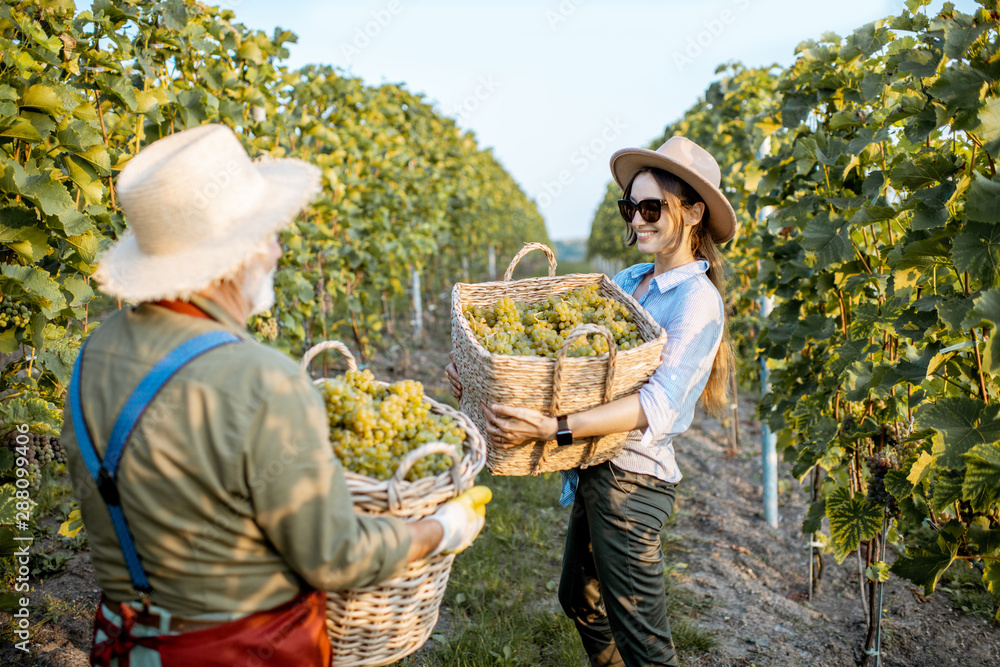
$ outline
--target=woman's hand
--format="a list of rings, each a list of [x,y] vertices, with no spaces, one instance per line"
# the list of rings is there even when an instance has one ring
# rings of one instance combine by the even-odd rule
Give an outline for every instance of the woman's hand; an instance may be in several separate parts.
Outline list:
[[[536,440],[547,441],[555,439],[557,427],[557,421],[555,417],[549,417],[534,409],[494,405],[492,410],[483,403],[482,407],[487,420],[487,432],[491,439],[492,444],[500,448],[508,448]]]
[[[463,390],[462,385],[457,373],[453,358],[453,353],[449,353],[449,357],[453,361],[446,366],[445,371],[451,386],[451,392],[456,399],[461,399]]]

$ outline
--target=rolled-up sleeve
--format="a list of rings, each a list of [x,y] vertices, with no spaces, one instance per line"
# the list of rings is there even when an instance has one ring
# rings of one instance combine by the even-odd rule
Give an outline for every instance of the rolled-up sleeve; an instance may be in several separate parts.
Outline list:
[[[687,429],[696,404],[707,383],[723,332],[724,316],[721,298],[715,289],[698,289],[680,301],[660,323],[666,331],[667,339],[661,354],[661,364],[639,391],[639,396],[648,424],[639,446],[648,446]]]
[[[326,590],[334,590],[373,584],[397,573],[405,564],[411,538],[402,520],[389,517],[366,517],[355,513],[342,470],[328,443],[328,429],[322,399],[304,376],[294,378],[282,377],[271,378],[269,393],[262,401],[254,419],[245,465],[256,520],[262,531],[293,570],[312,586]]]

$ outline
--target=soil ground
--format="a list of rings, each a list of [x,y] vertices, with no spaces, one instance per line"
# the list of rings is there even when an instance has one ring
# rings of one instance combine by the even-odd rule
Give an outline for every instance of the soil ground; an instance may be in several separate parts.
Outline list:
[[[808,542],[799,529],[808,503],[806,494],[782,466],[778,529],[771,529],[762,518],[759,427],[753,401],[744,399],[740,405],[740,450],[734,455],[721,423],[702,417],[674,444],[685,479],[680,483],[676,519],[668,538],[671,559],[681,585],[706,603],[693,623],[713,636],[716,646],[685,663],[700,666],[850,666],[861,657],[864,628],[857,562],[852,556],[838,566],[831,555],[823,555],[823,573],[811,602],[808,598]],[[885,613],[882,663],[885,667],[955,665],[1000,665],[1000,628],[995,623],[956,612],[943,592],[925,598],[921,590],[892,576],[886,586],[883,606]],[[10,646],[8,631],[0,645],[0,665],[31,664],[70,667],[86,666],[91,634],[91,618],[100,595],[86,550],[68,562],[62,571],[38,583],[32,594],[36,625],[32,645],[36,655],[30,658]],[[385,379],[408,377],[422,381],[432,395],[443,399],[447,387],[441,370],[448,357],[440,348],[410,351],[397,347],[375,362],[376,374]],[[0,625],[10,628],[10,616],[0,614]]]

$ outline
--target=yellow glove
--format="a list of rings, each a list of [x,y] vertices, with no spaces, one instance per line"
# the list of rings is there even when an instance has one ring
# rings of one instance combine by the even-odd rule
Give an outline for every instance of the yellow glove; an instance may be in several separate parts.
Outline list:
[[[492,491],[486,486],[476,486],[443,505],[433,514],[427,518],[438,522],[442,527],[444,533],[441,541],[430,556],[442,553],[458,553],[470,546],[481,530],[485,522],[485,506],[492,498]]]

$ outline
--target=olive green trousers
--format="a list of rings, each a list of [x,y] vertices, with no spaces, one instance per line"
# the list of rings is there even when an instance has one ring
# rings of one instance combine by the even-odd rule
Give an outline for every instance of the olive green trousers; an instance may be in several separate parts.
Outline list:
[[[646,667],[678,664],[668,622],[660,534],[673,509],[676,485],[651,476],[625,471],[608,462],[580,471],[579,484],[571,510],[559,590],[559,599],[565,613],[575,624],[592,665],[596,667]]]

